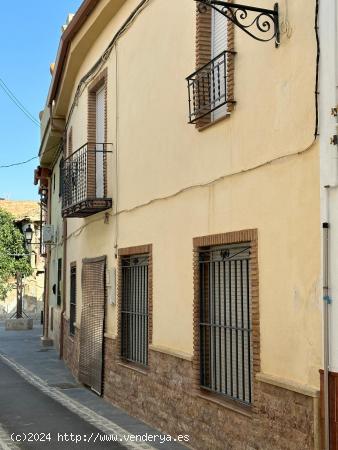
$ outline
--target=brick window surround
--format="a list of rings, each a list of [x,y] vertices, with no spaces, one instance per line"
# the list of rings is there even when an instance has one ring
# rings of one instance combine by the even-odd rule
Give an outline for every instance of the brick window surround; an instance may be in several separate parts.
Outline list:
[[[89,143],[96,143],[96,94],[103,86],[105,90],[105,117],[104,121],[105,133],[105,142],[107,142],[107,79],[108,71],[106,67],[95,77],[88,87],[88,118],[87,127],[88,139],[87,139]]]
[[[153,286],[152,282],[153,276],[152,244],[143,245],[118,249],[117,287],[117,315],[118,319],[117,334],[117,359],[121,362],[132,366],[135,364],[131,362],[125,362],[121,355],[121,341],[122,335],[121,330],[122,322],[121,318],[122,298],[122,258],[126,256],[135,256],[143,254],[148,254],[148,349],[152,342],[153,320]],[[146,370],[149,369],[149,364],[147,367],[141,368]],[[139,367],[136,363],[135,366]]]
[[[193,277],[194,283],[193,329],[193,354],[194,390],[197,395],[202,395],[214,400],[237,405],[237,401],[231,399],[223,395],[205,390],[200,384],[200,332],[199,328],[200,318],[200,300],[199,265],[199,254],[200,250],[212,246],[242,243],[250,243],[250,279],[251,299],[252,341],[252,406],[242,405],[246,409],[250,409],[255,408],[255,390],[257,393],[257,387],[256,374],[260,372],[260,335],[259,312],[259,288],[258,265],[258,233],[256,229],[248,229],[239,231],[200,237],[193,238],[193,267],[194,273]]]
[[[96,178],[96,154],[91,151],[96,149],[95,142],[96,144],[96,95],[99,90],[104,87],[105,98],[104,103],[105,114],[104,119],[104,142],[107,143],[107,85],[108,71],[106,67],[95,77],[88,87],[88,106],[87,135],[88,149],[90,152],[88,155],[88,194],[95,196],[95,184],[94,182]],[[103,161],[104,165],[104,196],[107,192],[107,157],[105,153]]]
[[[212,9],[208,6],[206,12],[200,12],[197,4],[196,11],[196,54],[195,58],[196,62],[196,70],[209,63],[211,59],[212,17]],[[226,72],[227,80],[227,100],[234,100],[234,56],[230,54],[227,57],[227,68]],[[228,114],[214,121],[213,122],[211,114],[209,114],[200,119],[196,123],[196,128],[201,131],[205,128],[229,116]],[[226,50],[234,51],[234,24],[229,20],[227,20],[227,46]],[[230,113],[233,108],[233,103],[227,103],[227,112]]]

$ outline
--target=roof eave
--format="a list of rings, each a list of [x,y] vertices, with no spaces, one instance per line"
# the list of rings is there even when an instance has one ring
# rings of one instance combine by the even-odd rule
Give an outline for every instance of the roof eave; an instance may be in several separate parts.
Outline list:
[[[81,28],[100,0],[84,0],[80,7],[76,13],[68,26],[61,36],[54,72],[48,97],[47,104],[51,105],[57,94],[64,68],[66,59],[70,44],[72,40],[77,33]]]

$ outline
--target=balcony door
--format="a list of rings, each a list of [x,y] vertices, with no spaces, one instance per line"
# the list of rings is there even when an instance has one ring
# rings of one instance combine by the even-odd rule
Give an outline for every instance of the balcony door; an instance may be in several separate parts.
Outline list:
[[[96,198],[104,198],[104,156],[103,149],[104,151],[105,133],[105,88],[103,87],[96,92]]]
[[[227,105],[222,105],[224,103],[226,94],[225,83],[226,69],[223,58],[215,62],[213,73],[213,88],[211,93],[211,97],[213,100],[213,108],[221,106],[212,113],[212,120],[216,120],[225,115],[227,111]],[[215,58],[227,49],[227,31],[228,23],[226,17],[221,14],[216,10],[212,9],[211,56],[213,60]]]

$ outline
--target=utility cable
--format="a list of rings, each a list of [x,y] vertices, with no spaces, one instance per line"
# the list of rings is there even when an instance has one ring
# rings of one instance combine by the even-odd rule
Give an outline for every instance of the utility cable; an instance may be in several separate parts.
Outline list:
[[[125,32],[133,23],[136,19],[147,6],[151,0],[142,0],[139,5],[135,8],[129,16],[113,37],[111,41],[105,50],[100,57],[85,75],[81,79],[78,84],[69,112],[65,127],[65,131],[67,129],[75,107],[78,103],[78,101],[84,91],[86,87],[99,71],[109,58],[112,51],[116,43],[119,39]]]
[[[108,59],[117,41],[121,36],[129,27],[151,0],[142,0],[141,2],[130,15],[115,35],[110,43],[102,55],[87,73],[83,76],[78,85],[70,110],[65,128],[67,130],[74,109],[78,102],[79,98],[88,84],[95,76],[106,62]],[[24,110],[23,112],[34,122],[39,125],[39,122],[31,115],[0,78],[0,86],[4,91],[19,108]],[[5,165],[0,165],[0,169],[26,164],[39,157],[37,155],[29,160]],[[50,150],[56,149],[57,145],[52,148],[53,149],[46,150],[45,154]]]
[[[4,168],[8,168],[12,167],[26,164],[38,158],[38,156],[35,156],[25,161],[17,162],[18,163],[13,163],[5,165],[0,165],[0,169]]]
[[[10,99],[26,116],[28,118],[35,124],[38,126],[40,126],[39,122],[27,109],[9,88],[4,81],[0,78],[0,87],[4,92]]]
[[[263,162],[251,167],[226,174],[220,176],[209,181],[196,184],[185,187],[171,194],[164,196],[154,198],[146,202],[136,205],[132,207],[117,211],[114,213],[107,213],[112,217],[123,214],[131,213],[141,208],[146,207],[158,202],[168,200],[176,197],[186,192],[193,190],[210,186],[218,183],[228,178],[251,172],[284,160],[294,157],[300,156],[312,150],[317,140],[316,138],[312,140],[310,145],[303,149],[293,153],[289,153]],[[64,239],[61,244],[66,240],[70,240],[73,237],[78,237],[87,226],[101,221],[103,217],[100,216],[76,229]]]
[[[11,167],[23,165],[28,163],[40,157],[37,155],[27,160],[18,162],[1,165],[0,164],[0,169],[5,168],[9,168]],[[55,145],[50,147],[43,153],[46,154],[51,151],[52,151],[60,145],[61,144],[57,144]]]
[[[315,123],[314,138],[310,144],[302,150],[292,153],[285,154],[258,164],[249,168],[223,175],[207,182],[188,186],[166,196],[154,198],[148,201],[120,211],[116,208],[115,214],[107,213],[112,217],[116,217],[122,214],[130,213],[140,208],[149,206],[153,203],[170,199],[193,189],[208,187],[231,177],[257,170],[264,167],[284,160],[293,157],[299,156],[305,154],[313,148],[317,140],[318,134],[319,119],[318,104],[318,96],[320,49],[320,45],[318,29],[318,0],[315,14],[316,18],[315,25],[316,42],[317,46],[316,59],[315,88]],[[121,28],[114,37],[111,43],[104,54],[106,58],[102,57],[82,79],[79,84],[71,107],[67,123],[68,124],[71,115],[81,93],[81,84],[84,83],[86,85],[93,72],[102,67],[102,59],[105,62],[121,33]],[[65,238],[66,241],[74,237],[78,237],[86,227],[94,223],[101,221],[103,217],[97,217],[96,219],[81,226]],[[144,0],[139,6],[140,10],[136,9],[131,16],[133,21],[149,0]],[[122,30],[128,23],[128,19],[122,27]]]

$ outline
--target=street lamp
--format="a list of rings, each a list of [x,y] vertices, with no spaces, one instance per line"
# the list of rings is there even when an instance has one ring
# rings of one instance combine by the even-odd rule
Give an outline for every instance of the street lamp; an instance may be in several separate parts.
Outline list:
[[[17,293],[17,306],[16,311],[11,318],[15,317],[16,319],[23,318],[23,316],[27,317],[28,318],[27,314],[23,311],[22,296],[23,291],[22,280],[22,276],[21,272],[18,271],[16,275]],[[31,252],[30,245],[32,244],[33,232],[33,231],[31,226],[30,223],[24,231],[24,236],[26,248],[30,250],[30,254]],[[26,255],[15,255],[16,258],[22,258]]]
[[[28,225],[24,232],[25,237],[25,241],[27,245],[30,245],[32,241],[33,235],[33,231],[30,225]]]

